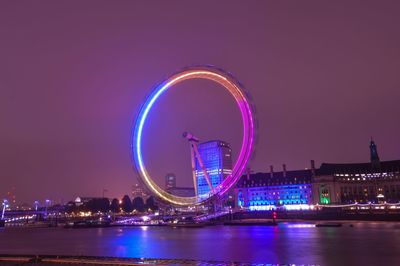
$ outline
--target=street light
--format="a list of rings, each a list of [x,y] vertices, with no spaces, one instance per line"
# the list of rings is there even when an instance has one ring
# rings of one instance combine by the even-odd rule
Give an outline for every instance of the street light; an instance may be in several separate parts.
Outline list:
[[[3,199],[2,205],[3,205],[2,213],[1,218],[2,221],[4,218],[6,208],[7,208],[9,207],[8,202],[8,200],[7,199]]]
[[[45,201],[45,213],[47,216],[48,209],[49,203],[50,205],[50,201],[51,200],[47,199]]]
[[[39,203],[39,201],[34,201],[35,211],[39,210],[38,209]]]

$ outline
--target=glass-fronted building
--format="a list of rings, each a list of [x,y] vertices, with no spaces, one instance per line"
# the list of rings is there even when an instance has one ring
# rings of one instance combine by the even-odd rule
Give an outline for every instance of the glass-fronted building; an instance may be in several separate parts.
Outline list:
[[[202,161],[210,179],[211,184],[213,188],[216,188],[226,177],[232,173],[232,151],[229,144],[223,141],[217,140],[200,143],[197,147]],[[195,160],[195,172],[197,184],[197,193],[201,199],[208,198],[209,194],[211,191],[210,187],[205,177],[200,164],[198,160]]]

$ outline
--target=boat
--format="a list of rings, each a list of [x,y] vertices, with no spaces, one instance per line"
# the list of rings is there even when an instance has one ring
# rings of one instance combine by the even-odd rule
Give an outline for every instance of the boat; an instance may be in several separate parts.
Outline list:
[[[319,227],[341,227],[342,225],[342,223],[326,222],[328,223],[318,223],[314,226]]]
[[[64,227],[65,228],[94,228],[107,227],[111,226],[111,222],[107,220],[81,220],[83,221],[78,221],[66,223]]]
[[[178,223],[170,225],[173,227],[180,228],[200,228],[206,226],[206,224],[200,223]]]
[[[188,228],[198,228],[206,226],[207,224],[206,222],[202,222],[194,220],[193,217],[189,217],[187,218],[183,218],[183,219],[176,222],[169,224],[173,227]]]
[[[229,226],[249,226],[253,225],[262,226],[277,226],[278,224],[277,222],[273,221],[244,221],[238,220],[240,221],[230,221],[224,222],[224,225]]]

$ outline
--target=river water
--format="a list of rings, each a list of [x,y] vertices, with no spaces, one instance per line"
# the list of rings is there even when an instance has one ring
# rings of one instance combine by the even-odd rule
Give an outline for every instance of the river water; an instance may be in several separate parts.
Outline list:
[[[302,223],[282,223],[275,227],[267,226],[212,226],[201,228],[143,227],[119,227],[84,229],[42,228],[0,228],[0,254],[69,255],[75,255],[175,259],[192,259],[206,261],[228,261],[275,264],[336,265],[400,265],[400,223],[368,222],[354,222],[352,227],[345,223],[343,227],[318,228],[311,225]]]

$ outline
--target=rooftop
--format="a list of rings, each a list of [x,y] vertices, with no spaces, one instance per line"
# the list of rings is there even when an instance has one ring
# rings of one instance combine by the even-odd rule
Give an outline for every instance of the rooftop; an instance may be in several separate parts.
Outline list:
[[[316,170],[316,175],[319,176],[325,175],[344,174],[358,174],[363,173],[386,172],[400,172],[400,160],[394,160],[392,161],[381,161],[378,168],[373,166],[373,164],[369,163],[322,163],[320,168]]]
[[[260,173],[250,174],[250,178],[247,177],[247,175],[243,175],[236,186],[241,187],[245,187],[249,185],[252,186],[266,186],[283,185],[298,184],[311,183],[312,175],[312,170],[295,170],[291,171],[281,172],[273,172],[273,174],[269,173]]]

